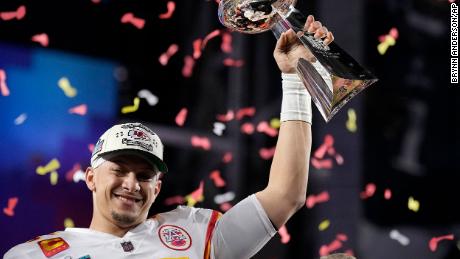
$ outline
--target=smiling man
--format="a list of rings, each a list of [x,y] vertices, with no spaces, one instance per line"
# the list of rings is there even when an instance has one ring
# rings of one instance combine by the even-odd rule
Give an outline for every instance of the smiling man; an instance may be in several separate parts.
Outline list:
[[[171,211],[147,218],[149,209],[160,192],[162,184],[160,175],[169,171],[163,159],[163,145],[159,137],[149,128],[139,123],[128,123],[113,126],[102,135],[95,146],[91,159],[91,165],[86,171],[86,184],[92,193],[93,205],[93,215],[89,228],[72,228],[39,237],[26,243],[15,246],[4,257],[5,259],[50,258],[82,259],[99,258],[199,259],[197,258],[236,259],[249,258],[257,253],[297,210],[304,206],[308,179],[308,169],[311,146],[311,99],[303,84],[295,73],[299,56],[309,60],[312,54],[300,43],[294,32],[290,30],[280,36],[274,52],[274,56],[282,75],[283,96],[280,119],[281,125],[268,183],[266,188],[245,198],[224,214],[212,210],[181,206]],[[333,35],[310,15],[305,25],[304,31],[312,32],[316,38],[323,38],[324,44],[329,44],[333,39]]]

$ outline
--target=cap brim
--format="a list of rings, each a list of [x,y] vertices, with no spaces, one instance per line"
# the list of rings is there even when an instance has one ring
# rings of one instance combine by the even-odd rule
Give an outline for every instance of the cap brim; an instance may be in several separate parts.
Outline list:
[[[161,159],[154,155],[150,153],[135,149],[123,149],[121,150],[117,150],[98,154],[98,156],[102,156],[111,155],[111,156],[116,155],[133,155],[138,156],[142,158],[148,162],[150,164],[156,166],[159,170],[159,171],[163,173],[167,173],[168,169],[166,165]]]

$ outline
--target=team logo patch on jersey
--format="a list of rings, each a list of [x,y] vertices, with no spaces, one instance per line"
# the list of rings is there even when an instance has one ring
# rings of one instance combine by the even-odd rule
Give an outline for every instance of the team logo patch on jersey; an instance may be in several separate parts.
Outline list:
[[[122,247],[125,252],[130,252],[134,250],[134,247],[131,241],[126,241],[128,242],[122,242],[121,245]]]
[[[161,226],[158,232],[161,242],[167,247],[174,250],[179,250],[181,251],[186,250],[191,247],[192,241],[192,240],[189,234],[182,228],[177,226],[171,225],[165,225]]]
[[[55,238],[54,238],[43,240],[38,242],[38,244],[46,257],[50,257],[56,255],[56,254],[69,248],[69,246],[67,242],[63,239],[59,237]]]

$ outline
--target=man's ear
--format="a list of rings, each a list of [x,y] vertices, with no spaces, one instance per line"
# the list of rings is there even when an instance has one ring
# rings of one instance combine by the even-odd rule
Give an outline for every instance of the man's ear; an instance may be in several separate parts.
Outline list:
[[[157,179],[155,186],[155,196],[159,196],[158,195],[161,189],[162,184],[162,180],[161,179]]]
[[[92,167],[88,167],[86,170],[85,175],[85,181],[87,186],[89,190],[94,191],[95,191],[96,187],[95,186],[95,177],[94,173],[95,173],[93,168]]]

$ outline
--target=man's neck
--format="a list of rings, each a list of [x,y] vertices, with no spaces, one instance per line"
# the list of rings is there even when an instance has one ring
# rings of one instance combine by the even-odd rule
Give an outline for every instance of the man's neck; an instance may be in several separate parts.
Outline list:
[[[111,221],[105,219],[101,219],[93,216],[89,229],[101,232],[110,234],[115,236],[122,237],[130,230],[134,228],[140,224],[136,224],[129,226],[123,227],[125,226],[120,226],[116,224]]]

